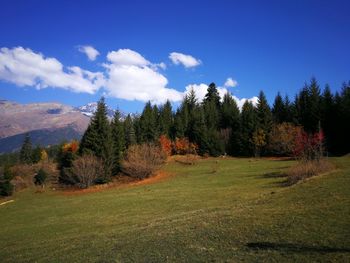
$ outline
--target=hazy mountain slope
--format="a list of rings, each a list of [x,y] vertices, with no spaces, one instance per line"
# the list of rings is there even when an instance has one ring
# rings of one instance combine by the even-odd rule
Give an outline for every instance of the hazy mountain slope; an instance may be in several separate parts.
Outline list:
[[[59,129],[70,126],[78,133],[81,134],[85,131],[90,120],[90,117],[84,115],[79,111],[70,106],[57,103],[46,103],[20,104],[2,100],[0,103],[0,138],[3,138],[36,130],[51,129],[49,130]]]
[[[42,146],[46,146],[58,144],[68,140],[77,139],[77,140],[81,139],[82,134],[77,131],[75,127],[71,126],[55,129],[48,129],[36,130],[28,132],[31,138],[32,146],[34,147],[37,145]],[[0,139],[0,154],[5,153],[12,152],[20,150],[22,144],[24,140],[26,133],[23,133],[12,136]]]

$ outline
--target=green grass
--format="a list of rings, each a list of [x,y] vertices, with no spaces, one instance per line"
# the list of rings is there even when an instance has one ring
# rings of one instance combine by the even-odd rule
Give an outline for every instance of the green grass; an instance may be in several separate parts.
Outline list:
[[[339,169],[331,173],[315,177],[291,187],[281,187],[282,178],[274,176],[292,165],[292,161],[255,160],[251,159],[212,159],[202,160],[192,166],[175,163],[168,163],[163,169],[174,176],[152,184],[110,189],[99,192],[73,196],[51,191],[39,194],[30,189],[14,195],[15,202],[0,206],[0,262],[265,262],[350,262],[350,157],[332,159]]]

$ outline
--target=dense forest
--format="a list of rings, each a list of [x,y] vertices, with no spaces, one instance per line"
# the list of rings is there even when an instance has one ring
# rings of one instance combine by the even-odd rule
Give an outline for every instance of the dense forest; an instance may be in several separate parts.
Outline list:
[[[219,156],[225,154],[237,156],[244,156],[286,154],[285,152],[276,152],[270,144],[277,131],[291,132],[293,127],[302,127],[307,134],[314,134],[322,131],[325,137],[324,148],[327,154],[334,155],[342,155],[350,152],[350,141],[348,137],[350,133],[350,82],[344,83],[340,91],[333,94],[327,84],[322,91],[314,77],[306,84],[292,100],[287,96],[283,97],[278,92],[271,108],[263,91],[260,91],[257,104],[253,106],[252,102],[246,101],[241,110],[229,92],[221,101],[216,85],[211,82],[203,102],[199,102],[193,90],[184,98],[180,106],[174,111],[169,101],[159,106],[147,102],[141,115],[133,118],[129,115],[125,120],[120,120],[120,114],[117,112],[110,127],[105,116],[96,116],[82,140],[80,149],[94,149],[90,141],[94,122],[106,122],[104,129],[96,132],[100,138],[101,142],[96,141],[96,145],[102,146],[107,139],[112,141],[105,144],[110,146],[114,143],[117,151],[122,151],[130,145],[144,143],[157,142],[162,134],[172,141],[183,138],[187,138],[189,142],[196,145],[196,152],[201,155]],[[105,107],[103,98],[99,103],[100,114],[104,115]],[[99,152],[103,149],[96,149],[95,152]]]

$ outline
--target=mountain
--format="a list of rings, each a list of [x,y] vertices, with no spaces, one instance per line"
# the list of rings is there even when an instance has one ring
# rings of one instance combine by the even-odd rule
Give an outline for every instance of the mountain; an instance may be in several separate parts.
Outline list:
[[[63,140],[79,139],[86,129],[90,121],[90,117],[85,115],[80,111],[73,107],[58,103],[43,103],[21,104],[4,100],[0,100],[0,153],[14,151],[18,149],[18,143],[24,135],[24,134],[29,132],[32,136],[33,145],[38,144],[43,146],[60,143]]]
[[[82,106],[78,107],[75,109],[79,111],[83,114],[89,117],[92,117],[95,112],[96,112],[97,108],[97,102],[92,102]],[[107,106],[107,115],[109,119],[112,119],[114,115],[115,112],[116,111]]]
[[[35,130],[28,132],[29,136],[30,136],[33,147],[38,146],[46,147],[50,145],[54,145],[59,144],[65,141],[69,141],[74,139],[77,140],[81,140],[82,134],[76,130],[74,126],[68,126],[63,128],[53,129],[49,129]],[[19,151],[23,143],[25,137],[27,133],[23,133],[0,139],[0,153],[5,153]]]

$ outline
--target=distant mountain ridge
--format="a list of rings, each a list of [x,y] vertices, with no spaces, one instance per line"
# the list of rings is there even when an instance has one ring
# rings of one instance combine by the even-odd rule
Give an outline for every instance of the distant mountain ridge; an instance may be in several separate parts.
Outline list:
[[[0,99],[0,154],[6,152],[12,152],[18,150],[21,145],[26,133],[30,134],[33,145],[47,146],[74,139],[80,139],[88,126],[90,119],[97,110],[97,102],[92,102],[79,107],[74,107],[59,103],[40,103],[22,104],[10,101]],[[107,106],[107,115],[110,120],[113,118],[115,111]],[[121,119],[125,119],[127,114],[121,113]]]

